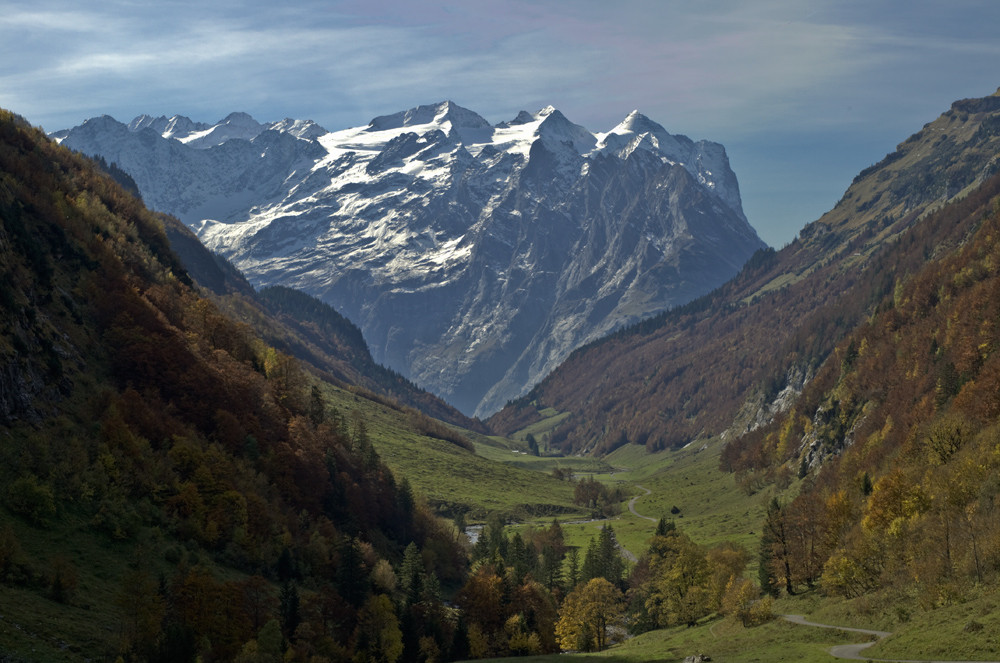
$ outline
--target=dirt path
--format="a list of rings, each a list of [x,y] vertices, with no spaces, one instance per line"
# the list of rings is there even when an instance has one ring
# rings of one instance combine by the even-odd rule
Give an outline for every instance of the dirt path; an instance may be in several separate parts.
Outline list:
[[[807,626],[831,629],[868,635],[875,638],[868,642],[854,644],[838,645],[830,648],[829,652],[832,657],[851,660],[880,661],[886,663],[999,663],[995,661],[980,662],[974,661],[932,661],[924,659],[874,659],[860,654],[863,650],[873,645],[880,640],[892,634],[889,632],[858,628],[845,627],[818,623],[807,621],[802,615],[781,615],[784,619],[796,624]]]
[[[645,492],[645,495],[634,496],[630,501],[628,507],[631,513],[636,516],[653,522],[658,522],[658,519],[640,514],[635,510],[635,504],[642,496],[650,495],[652,491],[640,485],[636,484],[636,486]]]
[[[629,510],[634,516],[654,522],[659,522],[656,518],[649,517],[638,513],[635,508],[635,504],[637,500],[646,495],[650,495],[652,491],[640,485],[636,484],[635,486],[646,492],[645,494],[632,497],[628,505]],[[618,544],[618,548],[624,558],[633,563],[637,562],[637,556],[619,543]]]

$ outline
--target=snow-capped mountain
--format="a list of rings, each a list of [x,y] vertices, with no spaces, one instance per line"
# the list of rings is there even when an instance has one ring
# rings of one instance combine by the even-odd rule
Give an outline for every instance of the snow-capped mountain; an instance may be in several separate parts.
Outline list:
[[[593,134],[550,107],[493,125],[472,111],[446,101],[376,118],[365,126],[330,133],[314,123],[288,119],[266,125],[238,112],[211,126],[182,117],[138,117],[126,126],[105,115],[53,136],[73,149],[114,162],[133,176],[148,206],[179,216],[208,246],[233,262],[257,285],[281,284],[306,291],[333,305],[362,328],[374,357],[467,412],[485,415],[527,391],[577,347],[612,330],[701,295],[731,277],[754,251],[764,246],[742,212],[738,185],[722,145],[672,134],[636,111],[608,133]]]

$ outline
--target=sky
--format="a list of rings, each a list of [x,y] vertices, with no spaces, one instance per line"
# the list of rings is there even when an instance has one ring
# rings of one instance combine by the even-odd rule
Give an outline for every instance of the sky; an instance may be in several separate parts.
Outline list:
[[[0,0],[0,105],[48,131],[74,127],[92,116],[107,114],[126,123],[139,114],[184,116],[212,123],[235,111],[247,112],[263,123],[288,117],[314,120],[330,131],[365,125],[374,117],[449,99],[495,123],[551,105],[594,133],[608,131],[636,108],[672,133],[723,143],[739,181],[746,215],[764,241],[778,248],[791,241],[802,227],[833,207],[854,176],[961,99],[992,95],[1000,85],[1000,2],[993,0],[479,0],[432,2],[421,0],[213,0],[148,2],[141,0]]]

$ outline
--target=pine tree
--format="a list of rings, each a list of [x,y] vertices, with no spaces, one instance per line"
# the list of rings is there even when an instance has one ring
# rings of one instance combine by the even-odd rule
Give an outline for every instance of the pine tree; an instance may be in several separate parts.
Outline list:
[[[584,555],[583,563],[580,569],[580,582],[587,582],[601,575],[599,565],[596,539],[591,537],[586,551]]]
[[[314,426],[318,426],[325,421],[325,401],[318,386],[313,385],[311,389],[308,415],[310,420]]]
[[[571,547],[567,555],[568,561],[566,575],[566,586],[567,590],[573,590],[580,581],[580,572],[581,574],[579,555],[579,549],[576,547]]]
[[[616,587],[621,587],[624,571],[624,562],[620,554],[616,537],[613,528],[607,524],[599,533],[598,540],[598,546],[600,575]]]
[[[339,562],[337,569],[335,581],[337,591],[347,602],[356,607],[361,607],[368,593],[367,576],[364,571],[361,554],[354,540],[346,537],[339,549]]]
[[[399,577],[400,581],[400,587],[405,597],[406,605],[411,606],[419,602],[422,590],[422,577],[424,573],[423,560],[419,548],[415,543],[411,542],[404,551],[404,557],[400,567]]]
[[[758,575],[758,581],[763,591],[773,597],[777,597],[779,592],[773,572],[773,568],[774,556],[772,547],[773,545],[773,540],[766,527],[760,538]]]
[[[661,517],[657,525],[655,536],[666,536],[669,532],[676,531],[676,524],[672,521],[667,521],[665,518]]]
[[[282,585],[280,595],[280,613],[284,635],[289,639],[293,636],[301,621],[300,606],[300,598],[296,587],[294,583],[287,581]]]
[[[546,587],[550,591],[561,584],[563,561],[564,556],[557,553],[555,549],[550,545],[546,545],[543,549],[541,555],[540,573],[542,581]]]

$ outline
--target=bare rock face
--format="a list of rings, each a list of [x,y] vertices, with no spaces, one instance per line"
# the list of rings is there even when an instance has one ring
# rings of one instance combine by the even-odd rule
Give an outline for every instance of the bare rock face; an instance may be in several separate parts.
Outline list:
[[[215,125],[197,124],[185,118],[137,118],[127,126],[104,116],[55,135],[68,147],[105,158],[132,174],[149,206],[178,216],[211,248],[239,267],[255,285],[286,285],[319,297],[360,326],[375,358],[470,414],[487,415],[525,393],[579,346],[621,327],[704,294],[731,277],[762,244],[742,212],[738,186],[722,145],[673,135],[635,111],[607,134],[593,134],[550,107],[493,126],[472,111],[445,102],[376,118],[367,126],[330,133],[310,122],[287,120],[265,125],[238,113]]]

